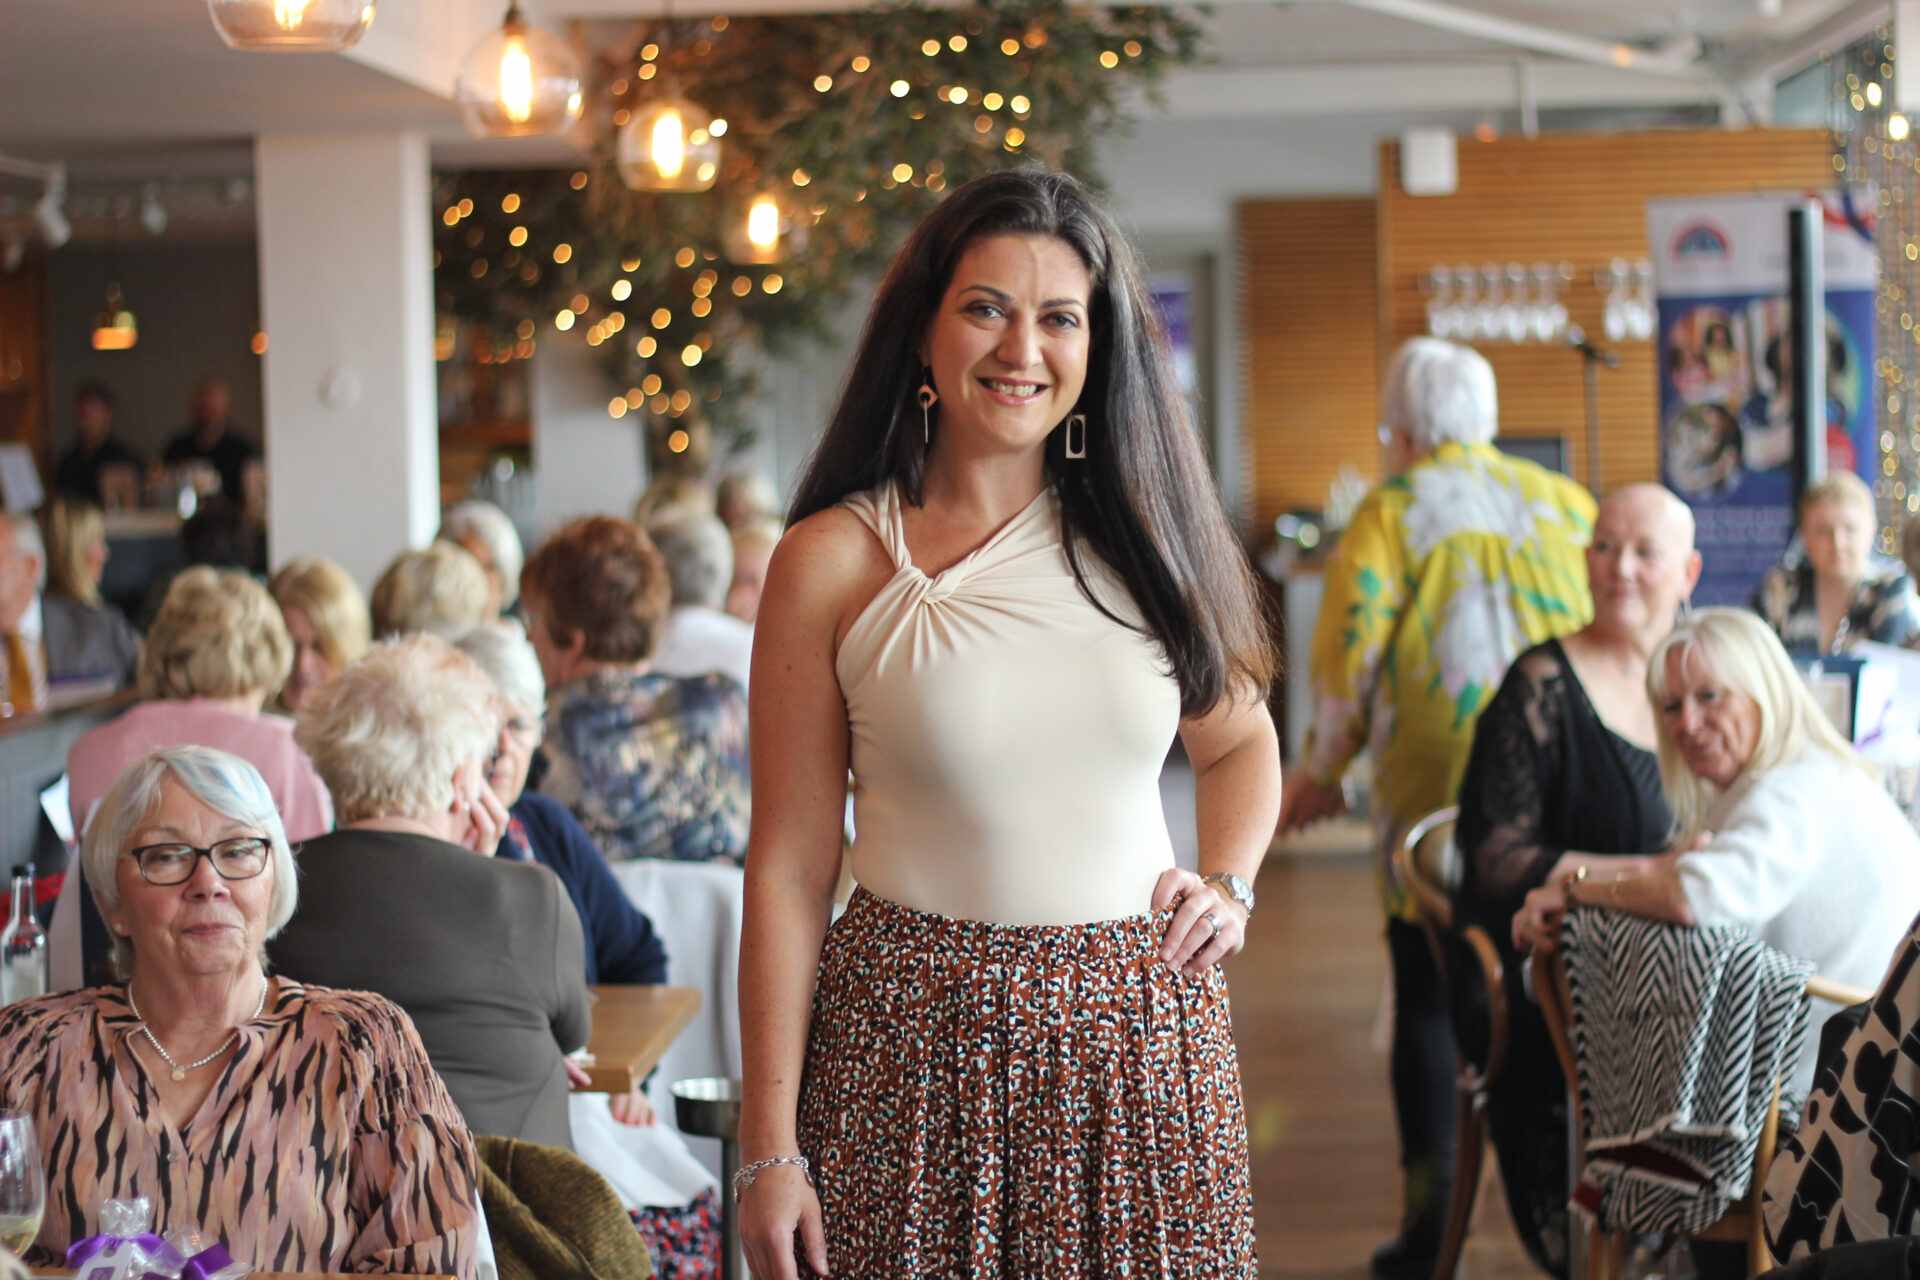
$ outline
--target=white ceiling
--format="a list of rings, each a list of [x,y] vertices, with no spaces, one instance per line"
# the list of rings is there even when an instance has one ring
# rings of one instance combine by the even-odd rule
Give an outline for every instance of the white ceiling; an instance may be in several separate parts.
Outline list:
[[[228,50],[211,29],[204,0],[5,0],[0,25],[0,154],[68,162],[77,183],[247,173],[250,139],[259,133],[415,129],[429,135],[438,163],[564,163],[567,146],[548,142],[472,143],[464,138],[445,96],[421,85],[448,86],[459,49],[497,15],[501,0],[383,0],[373,29],[355,55],[246,54]],[[1224,0],[1206,16],[1208,65],[1178,72],[1165,95],[1176,117],[1470,109],[1472,97],[1506,102],[1516,92],[1510,70],[1521,51],[1507,44],[1374,11],[1383,0]],[[1685,35],[1699,36],[1713,68],[1754,64],[1838,14],[1871,24],[1875,0],[1706,0],[1679,7],[1667,0],[1445,0],[1450,7],[1553,32],[1646,48]],[[1568,62],[1535,53],[1543,107],[1708,100],[1717,89],[1694,68],[1678,79]],[[658,13],[663,0],[532,0],[527,8],[550,21]],[[832,0],[673,0],[675,14],[815,11],[836,6]],[[0,197],[32,190],[0,179]]]

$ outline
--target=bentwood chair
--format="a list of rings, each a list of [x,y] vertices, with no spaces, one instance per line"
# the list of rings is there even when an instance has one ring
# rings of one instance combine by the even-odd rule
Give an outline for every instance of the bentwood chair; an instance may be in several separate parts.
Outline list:
[[[1452,1280],[1475,1205],[1486,1145],[1488,1093],[1504,1067],[1508,1040],[1508,1013],[1503,962],[1491,939],[1479,926],[1468,926],[1456,935],[1472,956],[1485,999],[1488,1016],[1488,1037],[1483,1065],[1477,1065],[1456,1046],[1456,1150],[1451,1203],[1433,1274],[1434,1280]],[[1459,807],[1447,806],[1427,814],[1413,824],[1393,852],[1395,877],[1416,902],[1425,934],[1443,984],[1448,981],[1446,934],[1454,930],[1451,894],[1457,880],[1457,851],[1452,840]]]
[[[1773,1268],[1767,1245],[1760,1199],[1777,1149],[1781,1084],[1777,1079],[1760,1135],[1749,1190],[1723,1216],[1692,1239],[1745,1244],[1748,1252],[1747,1275],[1754,1278]],[[1563,949],[1534,957],[1533,974],[1536,993],[1568,1085],[1574,1120],[1574,1167],[1576,1180],[1585,1167],[1586,1119],[1578,1100],[1588,1092],[1579,1077],[1571,1038],[1572,1004]],[[1632,1238],[1603,1231],[1596,1220],[1589,1220],[1586,1241],[1586,1280],[1623,1280]],[[1814,975],[1807,978],[1806,994],[1845,1006],[1869,1001],[1873,993]]]

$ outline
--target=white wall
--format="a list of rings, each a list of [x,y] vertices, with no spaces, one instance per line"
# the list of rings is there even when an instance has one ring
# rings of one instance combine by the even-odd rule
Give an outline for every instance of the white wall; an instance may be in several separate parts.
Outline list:
[[[612,390],[584,341],[571,341],[565,336],[544,336],[532,360],[532,457],[535,480],[532,547],[562,524],[575,517],[603,513],[629,516],[646,482],[642,415],[632,415],[616,420],[607,413]]]

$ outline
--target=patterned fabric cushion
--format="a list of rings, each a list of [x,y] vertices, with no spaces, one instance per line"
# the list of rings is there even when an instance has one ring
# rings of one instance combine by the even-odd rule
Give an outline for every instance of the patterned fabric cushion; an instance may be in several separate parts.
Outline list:
[[[1814,966],[1774,950],[1737,927],[1683,928],[1621,913],[1588,908],[1570,912],[1563,931],[1588,1159],[1574,1203],[1612,1233],[1699,1233],[1747,1191],[1760,1135],[1777,1082],[1791,1075],[1809,1024],[1804,985]],[[1797,1114],[1797,1102],[1782,1097],[1782,1117]]]
[[[1874,998],[1829,1020],[1829,1028],[1851,1021],[1851,1031],[1831,1055],[1824,1050],[1801,1128],[1783,1148],[1768,1178],[1764,1208],[1769,1248],[1777,1262],[1787,1262],[1850,1242],[1920,1234],[1920,918],[1916,920]]]

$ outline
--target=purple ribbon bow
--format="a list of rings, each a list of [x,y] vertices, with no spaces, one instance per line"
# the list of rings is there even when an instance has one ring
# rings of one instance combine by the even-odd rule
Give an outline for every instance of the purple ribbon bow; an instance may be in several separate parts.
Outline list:
[[[149,1232],[130,1237],[119,1237],[103,1233],[74,1242],[67,1251],[65,1262],[67,1268],[77,1270],[82,1263],[105,1251],[127,1244],[143,1252],[151,1263],[177,1268],[183,1261],[180,1254],[159,1235]]]
[[[235,1261],[222,1245],[216,1243],[184,1262],[178,1273],[178,1280],[207,1280],[233,1265]],[[149,1272],[142,1280],[171,1280],[171,1278],[156,1272]]]

